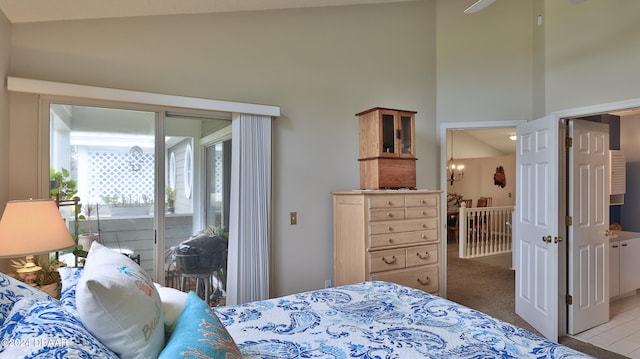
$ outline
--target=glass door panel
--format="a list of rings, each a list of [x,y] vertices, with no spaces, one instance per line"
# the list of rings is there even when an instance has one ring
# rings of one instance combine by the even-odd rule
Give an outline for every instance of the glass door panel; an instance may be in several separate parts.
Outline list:
[[[390,114],[382,114],[382,130],[383,148],[383,152],[388,153],[395,153],[395,131],[396,127],[395,120],[395,116]]]
[[[180,115],[168,115],[164,122],[166,170],[164,243],[165,259],[165,285],[185,291],[194,290],[202,297],[206,296],[212,305],[217,305],[223,300],[226,287],[226,267],[222,268],[217,261],[209,261],[208,258],[223,256],[226,265],[226,241],[223,247],[216,247],[217,253],[204,241],[194,239],[224,233],[228,227],[229,185],[226,171],[230,169],[230,158],[231,148],[220,137],[219,132],[230,134],[230,119],[209,118]]]
[[[412,144],[412,117],[408,116],[401,116],[400,136],[401,146],[401,154],[409,154],[413,153]]]
[[[78,244],[83,246],[82,250],[88,250],[93,240],[97,240],[106,246],[120,251],[131,256],[150,274],[154,273],[154,255],[155,231],[153,211],[155,185],[155,112],[126,110],[84,106],[52,104],[50,108],[50,166],[53,172],[69,172],[69,177],[77,182],[77,195],[80,199],[81,211],[85,218],[79,221],[79,231]],[[62,211],[73,234],[75,231],[75,218],[72,207],[64,207]],[[75,259],[72,253],[64,253],[60,258],[70,265],[74,265]]]

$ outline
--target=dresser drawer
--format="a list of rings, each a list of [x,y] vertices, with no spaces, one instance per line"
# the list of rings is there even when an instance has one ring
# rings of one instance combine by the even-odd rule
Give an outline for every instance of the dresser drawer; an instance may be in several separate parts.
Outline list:
[[[438,216],[438,209],[431,207],[414,207],[410,208],[406,208],[406,219],[429,218],[434,218]]]
[[[404,196],[399,195],[397,196],[373,196],[368,198],[368,207],[372,209],[373,208],[403,208],[405,205],[405,200]]]
[[[390,272],[375,273],[370,275],[371,280],[376,280],[392,282],[432,293],[439,291],[439,273],[437,265],[431,266],[397,270]]]
[[[438,201],[438,196],[434,195],[411,195],[405,197],[405,207],[419,207],[424,206],[433,207],[437,207]]]
[[[394,249],[392,250],[388,250],[373,252],[369,252],[370,260],[370,272],[378,272],[391,270],[405,268],[406,264],[406,251],[403,249]]]
[[[372,235],[370,237],[370,248],[373,249],[381,247],[398,246],[410,244],[417,244],[436,241],[438,240],[437,231],[435,230],[426,230],[426,231],[395,233]]]
[[[432,244],[428,245],[406,248],[406,267],[408,267],[438,263],[438,244]]]
[[[416,231],[431,229],[438,229],[438,221],[436,217],[431,219],[422,219],[398,221],[392,221],[372,223],[370,225],[370,234],[374,235],[377,234],[386,234]]]
[[[387,209],[373,209],[369,210],[369,221],[373,221],[400,220],[405,219],[405,210],[401,208],[389,208]]]

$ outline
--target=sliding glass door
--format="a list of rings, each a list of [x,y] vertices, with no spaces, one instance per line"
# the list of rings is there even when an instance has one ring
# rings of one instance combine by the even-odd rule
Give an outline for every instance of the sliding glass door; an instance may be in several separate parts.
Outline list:
[[[219,226],[222,222],[209,219],[213,198],[216,213],[228,213],[228,200],[218,202],[219,198],[228,198],[228,178],[223,186],[212,191],[207,176],[220,172],[230,163],[230,156],[222,159],[229,162],[221,167],[215,160],[210,162],[209,145],[210,139],[218,137],[220,132],[230,135],[230,114],[210,113],[191,116],[174,114],[160,110],[125,109],[73,104],[50,103],[50,172],[57,175],[68,174],[67,179],[74,182],[84,218],[78,221],[80,233],[98,233],[97,240],[106,246],[131,256],[157,281],[180,288],[171,251],[182,242],[206,229],[208,225]],[[75,213],[71,206],[62,209],[73,233],[75,226]],[[75,263],[73,254],[64,252],[61,258],[69,264]],[[221,177],[213,182],[220,185]]]

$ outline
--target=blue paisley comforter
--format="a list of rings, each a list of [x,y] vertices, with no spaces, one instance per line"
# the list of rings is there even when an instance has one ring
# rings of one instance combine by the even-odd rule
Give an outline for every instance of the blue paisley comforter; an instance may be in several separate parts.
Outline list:
[[[240,305],[215,308],[216,313],[236,342],[245,358],[428,358],[590,358],[580,352],[547,340],[528,331],[448,300],[414,289],[387,282],[366,282],[357,284],[308,292]]]

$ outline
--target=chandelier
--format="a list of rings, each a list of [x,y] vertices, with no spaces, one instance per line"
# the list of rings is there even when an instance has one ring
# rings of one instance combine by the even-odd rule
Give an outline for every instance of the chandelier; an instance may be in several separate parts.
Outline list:
[[[464,165],[459,163],[457,165],[454,159],[454,155],[453,151],[454,147],[453,136],[454,131],[451,131],[451,156],[447,164],[447,178],[450,184],[453,185],[455,181],[459,181],[463,179],[464,171]]]

